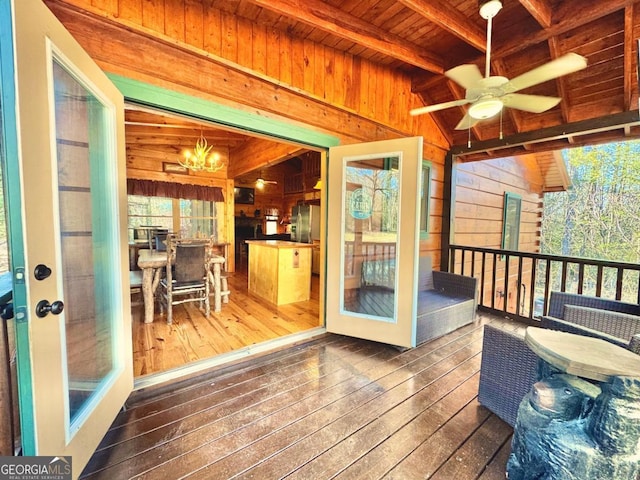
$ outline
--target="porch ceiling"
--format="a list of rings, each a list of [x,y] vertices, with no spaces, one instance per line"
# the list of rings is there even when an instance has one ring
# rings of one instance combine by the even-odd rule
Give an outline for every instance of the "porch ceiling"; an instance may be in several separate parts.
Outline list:
[[[572,51],[587,58],[588,66],[584,70],[525,89],[521,93],[557,96],[563,98],[559,105],[543,113],[535,114],[507,108],[502,116],[480,122],[469,131],[454,130],[468,106],[454,107],[431,114],[452,146],[452,152],[465,161],[551,151],[571,147],[640,138],[640,120],[638,114],[638,38],[640,34],[640,0],[503,0],[503,8],[493,20],[491,74],[512,78]],[[486,46],[486,21],[478,15],[479,4],[486,0],[370,0],[366,2],[359,0],[211,0],[207,8],[220,10],[299,38],[310,40],[343,52],[404,71],[412,78],[412,89],[427,105],[464,98],[464,89],[444,76],[445,71],[457,65],[475,63],[483,72]],[[207,136],[228,144],[231,150],[248,139],[234,132],[218,133],[207,128]],[[560,178],[550,183],[550,188],[566,187]]]
[[[640,2],[623,0],[503,0],[503,8],[493,21],[491,74],[512,78],[569,52],[574,52],[587,57],[588,66],[585,70],[526,89],[520,93],[560,96],[563,100],[559,105],[544,113],[536,114],[506,109],[502,119],[503,140],[499,141],[500,118],[480,122],[468,132],[453,130],[468,107],[455,107],[432,114],[452,146],[460,146],[457,152],[468,160],[496,157],[495,149],[510,146],[499,155],[512,155],[640,137],[638,116],[637,39],[640,32]],[[443,73],[454,66],[469,63],[477,64],[484,71],[486,22],[478,13],[480,0],[373,0],[365,2],[358,0],[213,0],[212,7],[369,60],[405,71],[412,77],[413,89],[427,105],[464,98],[464,89],[446,78]],[[465,150],[469,133],[473,148]],[[531,134],[543,130],[545,137]]]

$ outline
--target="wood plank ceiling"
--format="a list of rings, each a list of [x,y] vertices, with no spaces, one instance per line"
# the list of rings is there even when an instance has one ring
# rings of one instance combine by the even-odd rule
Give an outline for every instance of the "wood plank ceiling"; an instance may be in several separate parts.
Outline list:
[[[493,20],[491,74],[513,78],[569,52],[575,52],[587,58],[587,69],[527,89],[519,92],[562,97],[561,104],[539,115],[505,108],[501,123],[500,116],[478,123],[470,131],[454,129],[468,107],[455,107],[432,114],[456,153],[465,155],[468,160],[496,156],[493,149],[510,145],[502,154],[513,154],[640,137],[638,117],[637,39],[640,32],[640,2],[627,0],[503,0],[503,8]],[[406,72],[412,76],[412,90],[421,97],[426,105],[464,98],[464,89],[443,75],[446,70],[461,64],[476,63],[483,72],[486,47],[486,22],[479,14],[479,6],[483,0],[242,0],[211,0],[211,7],[284,31],[291,35],[314,41]],[[474,148],[466,150],[469,137]],[[501,124],[504,140],[499,140]]]

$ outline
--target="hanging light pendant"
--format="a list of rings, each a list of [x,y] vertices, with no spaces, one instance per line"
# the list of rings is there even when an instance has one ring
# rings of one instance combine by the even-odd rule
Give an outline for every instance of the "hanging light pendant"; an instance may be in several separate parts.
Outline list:
[[[193,151],[185,150],[182,158],[178,160],[181,165],[190,170],[197,171],[202,171],[212,173],[220,170],[225,166],[221,159],[219,153],[215,152],[211,153],[213,146],[209,146],[201,130],[201,134],[194,147]]]

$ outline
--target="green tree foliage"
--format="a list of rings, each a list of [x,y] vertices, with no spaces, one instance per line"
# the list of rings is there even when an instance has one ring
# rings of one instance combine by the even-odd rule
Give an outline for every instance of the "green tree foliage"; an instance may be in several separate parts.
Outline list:
[[[573,186],[566,192],[546,193],[544,200],[541,249],[542,253],[602,260],[636,263],[640,260],[640,142],[627,142],[591,147],[587,147],[565,150],[563,154]],[[615,269],[604,272],[603,286],[605,290],[615,288]],[[589,289],[595,283],[596,271],[587,269],[585,273],[585,288]],[[570,267],[570,283],[574,273]]]
[[[573,184],[568,192],[549,193],[545,195],[542,231],[542,253],[637,263],[640,259],[640,236],[638,226],[640,222],[640,142],[626,142],[600,146],[571,149],[564,152],[569,174]]]

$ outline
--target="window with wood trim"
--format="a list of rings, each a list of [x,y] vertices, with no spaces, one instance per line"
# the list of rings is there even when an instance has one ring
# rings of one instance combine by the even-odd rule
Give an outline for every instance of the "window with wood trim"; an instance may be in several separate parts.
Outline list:
[[[174,232],[185,238],[206,238],[217,234],[218,226],[217,212],[219,208],[216,202],[199,200],[177,199],[162,197],[151,197],[135,195],[128,195],[128,219],[129,241],[134,242],[136,228],[143,226],[154,226]]]
[[[513,193],[505,192],[504,197],[503,218],[502,249],[507,250],[517,251],[519,247],[520,219],[521,215],[521,204],[522,200],[520,195]]]

